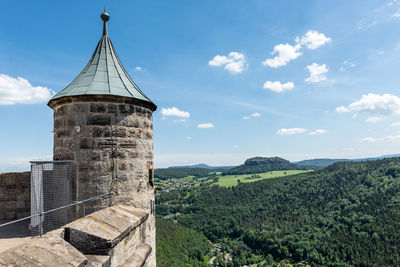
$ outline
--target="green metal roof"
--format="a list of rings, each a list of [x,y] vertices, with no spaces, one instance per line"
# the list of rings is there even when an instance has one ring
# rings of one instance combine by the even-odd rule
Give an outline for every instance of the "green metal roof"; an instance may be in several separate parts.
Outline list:
[[[87,64],[78,76],[65,88],[53,97],[50,101],[56,99],[69,96],[88,95],[112,95],[138,99],[144,101],[152,103],[152,102],[138,87],[133,81],[123,66],[117,55],[113,45],[108,35],[107,28],[107,23],[109,16],[105,11],[101,16],[104,22],[103,27],[103,35],[99,41],[95,50],[92,56]]]

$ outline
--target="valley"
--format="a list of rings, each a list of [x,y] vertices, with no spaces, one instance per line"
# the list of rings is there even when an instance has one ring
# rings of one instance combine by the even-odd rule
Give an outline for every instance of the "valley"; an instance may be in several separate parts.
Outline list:
[[[400,219],[400,157],[360,162],[339,162],[324,168],[315,170],[277,171],[240,175],[223,175],[223,172],[213,172],[208,177],[195,178],[184,178],[188,181],[197,181],[196,185],[189,187],[180,187],[168,192],[162,191],[156,197],[156,207],[159,218],[168,215],[166,221],[192,229],[204,236],[213,244],[214,249],[192,266],[210,266],[209,259],[215,257],[213,264],[220,266],[280,266],[284,265],[291,266],[399,266],[400,256],[396,248],[400,247],[398,230]],[[215,244],[219,244],[220,253],[216,254]]]

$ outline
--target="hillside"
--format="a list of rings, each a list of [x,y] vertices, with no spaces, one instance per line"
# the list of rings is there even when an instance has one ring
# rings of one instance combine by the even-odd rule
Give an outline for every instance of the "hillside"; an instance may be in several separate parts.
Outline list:
[[[189,165],[181,166],[172,166],[167,168],[201,168],[215,170],[225,170],[230,169],[236,167],[234,166],[210,166],[206,164],[202,163],[202,164]]]
[[[305,160],[304,160],[297,162],[292,162],[298,165],[307,166],[311,166],[326,167],[334,163],[338,162],[349,161],[358,162],[375,160],[388,158],[399,157],[400,155],[400,154],[394,154],[390,155],[384,155],[377,157],[364,158],[352,159],[338,159],[320,158]]]
[[[210,266],[204,263],[205,257],[210,252],[211,246],[207,239],[200,233],[182,226],[157,218],[156,223],[157,230],[156,233],[156,240],[157,266],[161,267],[182,266],[201,266]]]
[[[287,263],[306,263],[323,266],[399,266],[400,228],[400,158],[393,158],[374,161],[360,162],[340,162],[318,171],[279,178],[263,180],[259,182],[242,184],[228,188],[216,186],[202,188],[202,190],[192,191],[186,202],[192,205],[178,209],[182,214],[179,223],[201,232],[214,242],[222,242],[223,248],[232,250],[233,262],[236,266],[261,262],[277,263],[283,260]]]
[[[156,169],[154,175],[155,178],[160,178],[158,179],[164,180],[172,178],[176,178],[178,179],[190,176],[199,177],[204,177],[216,171],[216,170],[200,168],[166,168],[162,169]]]
[[[309,166],[301,166],[290,162],[284,159],[277,157],[255,157],[246,160],[243,165],[224,171],[221,175],[232,175],[251,174],[262,173],[271,171],[288,170],[308,170],[313,168]]]
[[[317,159],[303,160],[298,162],[294,162],[294,164],[295,164],[303,166],[311,166],[326,167],[333,164],[337,162],[350,161],[347,159],[337,159],[319,158],[321,159]]]

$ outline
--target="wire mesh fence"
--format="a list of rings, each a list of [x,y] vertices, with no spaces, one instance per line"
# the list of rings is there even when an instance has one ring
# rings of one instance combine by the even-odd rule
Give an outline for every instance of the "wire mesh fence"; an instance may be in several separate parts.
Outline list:
[[[86,209],[86,206],[93,206],[92,202],[98,203],[105,199],[111,201],[114,192],[110,192],[105,194],[99,195],[88,199],[77,201],[73,201],[72,203],[52,209],[33,214],[30,216],[16,220],[3,222],[0,225],[0,238],[6,238],[25,237],[29,235],[33,237],[40,236],[45,233],[59,228],[64,225],[69,223],[78,218],[83,217],[93,212],[93,209]],[[68,214],[75,214],[76,217],[73,216],[54,219],[61,214],[63,215]],[[32,226],[32,220],[36,221],[38,225]]]
[[[45,233],[59,228],[81,217],[83,217],[94,211],[93,207],[100,206],[101,203],[107,203],[111,204],[113,196],[112,192],[107,193],[82,200],[75,200],[73,194],[73,161],[35,161],[31,163],[31,215],[14,221],[0,221],[0,238],[32,236],[40,236]]]
[[[73,216],[73,208],[66,208],[43,214],[43,213],[53,209],[71,204],[73,200],[72,195],[72,161],[36,161],[31,163],[31,215],[35,215],[31,219],[30,227],[32,235],[36,235],[56,229],[63,225],[67,224]]]

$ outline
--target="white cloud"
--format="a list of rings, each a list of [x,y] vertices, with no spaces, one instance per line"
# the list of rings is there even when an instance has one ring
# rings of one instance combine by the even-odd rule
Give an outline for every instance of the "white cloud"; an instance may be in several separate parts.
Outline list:
[[[173,121],[176,123],[183,123],[187,121],[187,119],[177,119]]]
[[[242,118],[247,120],[251,118],[252,117],[257,117],[261,116],[261,114],[257,112],[254,113],[248,116],[245,116]]]
[[[331,42],[331,38],[327,37],[322,33],[318,33],[318,32],[314,30],[310,30],[300,38],[300,43],[305,46],[309,49],[314,50],[327,43]]]
[[[287,43],[285,44],[280,44],[275,46],[273,50],[272,55],[277,54],[274,58],[266,59],[263,63],[264,66],[268,66],[270,67],[277,68],[285,65],[292,60],[296,59],[298,57],[303,54],[298,50],[301,48],[301,45],[297,44],[293,46]]]
[[[358,23],[358,25],[356,27],[357,30],[361,30],[368,29],[376,25],[377,25],[378,21],[377,20],[373,20],[361,19]]]
[[[342,106],[337,108],[336,111],[341,112],[350,112],[350,111],[359,113],[364,112],[362,113],[367,113],[375,115],[381,115],[400,114],[400,97],[394,95],[386,94],[381,95],[371,93],[364,95],[363,94],[360,100],[352,103],[347,107]]]
[[[186,137],[187,140],[191,140],[191,137],[189,136]]]
[[[396,127],[400,126],[400,122],[395,122],[397,123],[392,123],[391,126]]]
[[[385,136],[387,137],[378,138],[368,137],[361,140],[361,142],[366,143],[374,143],[380,141],[378,142],[391,141],[400,141],[400,133],[398,133],[394,135]]]
[[[38,86],[33,86],[29,81],[25,79],[20,77],[14,78],[4,74],[0,74],[0,105],[26,104],[35,104],[42,103],[47,101],[55,94],[54,91],[46,87]]]
[[[164,117],[173,116],[184,118],[188,118],[190,117],[190,113],[185,111],[182,111],[175,107],[171,107],[173,108],[162,108],[161,113]]]
[[[371,137],[369,137],[362,139],[361,142],[364,143],[375,143],[377,140],[376,139]]]
[[[384,140],[394,141],[399,140],[400,140],[400,134],[396,135],[393,135],[385,137]]]
[[[283,136],[289,135],[300,134],[308,132],[310,130],[303,128],[282,128],[277,131],[277,133],[278,135]]]
[[[287,65],[290,61],[295,59],[301,55],[302,55],[301,48],[305,47],[309,49],[314,50],[327,43],[331,42],[331,38],[327,37],[322,33],[312,30],[310,30],[301,37],[296,37],[295,42],[296,44],[292,45],[288,43],[284,44],[279,44],[275,46],[271,54],[276,56],[272,58],[269,58],[262,62],[264,66],[268,66],[271,67],[276,68]]]
[[[283,84],[279,81],[273,81],[275,82],[270,81],[266,81],[263,86],[265,88],[263,89],[268,89],[275,92],[280,93],[284,91],[289,91],[293,89],[294,87],[294,83],[292,82],[283,83]]]
[[[313,64],[306,67],[310,73],[310,77],[306,78],[305,80],[306,82],[315,83],[325,80],[326,80],[326,75],[324,74],[328,72],[328,70],[325,64],[321,65],[317,64],[318,63],[313,63]]]
[[[198,124],[198,126],[196,127],[204,129],[207,128],[213,128],[215,127],[214,124],[210,123],[201,123],[203,124]]]
[[[336,108],[336,112],[341,113],[343,113],[350,112],[350,111],[347,107],[343,106],[338,107]]]
[[[240,147],[237,145],[232,145],[232,148],[236,149]]]
[[[357,65],[356,64],[347,60],[344,60],[344,61],[342,65],[339,70],[339,71],[344,72],[342,71],[347,71],[348,69],[353,68]]]
[[[323,129],[315,129],[317,130],[307,133],[310,135],[318,135],[323,134],[327,132],[327,130]]]
[[[366,120],[366,122],[375,123],[383,119],[382,117],[372,116],[374,117],[368,117]]]
[[[211,66],[219,67],[224,66],[224,68],[233,74],[241,73],[247,66],[248,65],[244,54],[237,52],[230,52],[227,58],[226,56],[217,55],[211,60],[207,63]]]
[[[138,66],[136,66],[135,70],[140,71],[142,70],[142,67]]]

